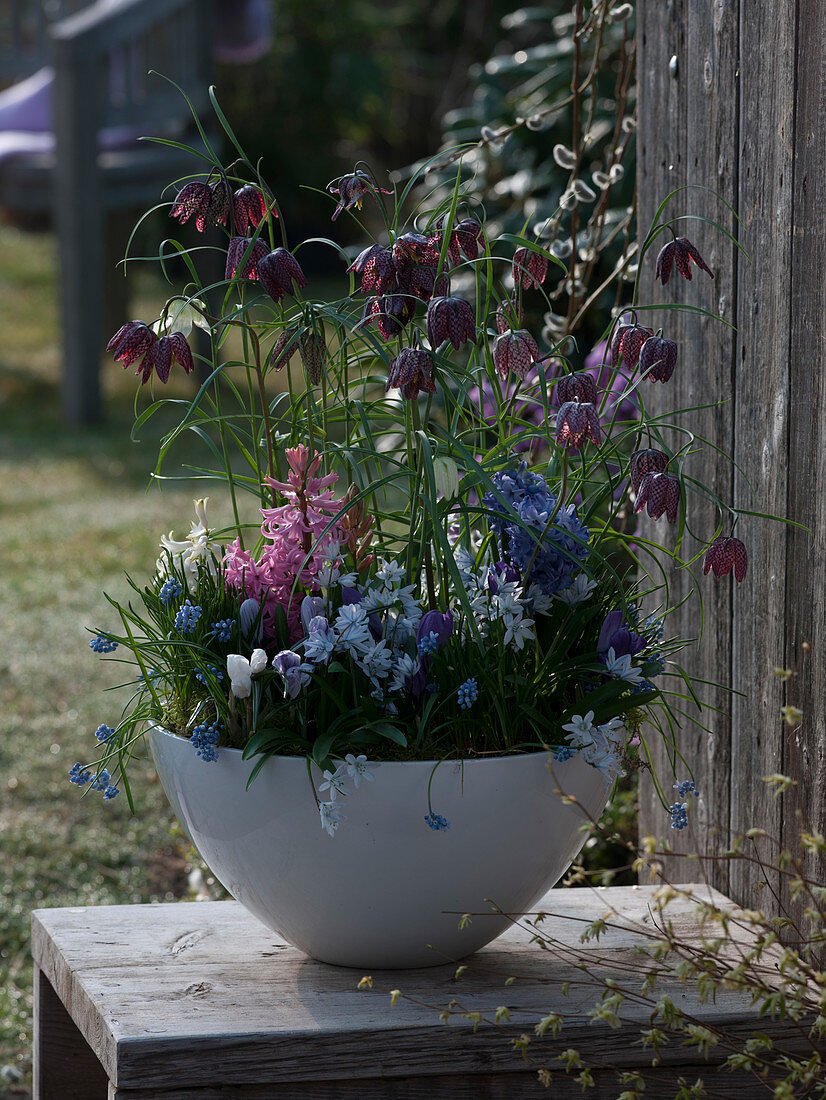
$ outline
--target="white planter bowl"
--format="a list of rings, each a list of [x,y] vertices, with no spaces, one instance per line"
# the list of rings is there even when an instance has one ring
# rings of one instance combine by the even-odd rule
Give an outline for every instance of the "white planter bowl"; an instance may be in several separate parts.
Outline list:
[[[248,791],[244,789],[254,761],[243,761],[239,751],[221,748],[217,762],[203,763],[188,741],[156,727],[147,736],[161,783],[177,817],[213,874],[243,906],[300,950],[324,962],[367,969],[426,966],[461,958],[490,942],[510,925],[509,917],[524,914],[558,881],[582,846],[586,813],[598,819],[607,801],[612,783],[598,770],[577,757],[555,764],[546,752],[444,763],[424,762],[383,763],[342,802],[346,818],[332,837],[322,828],[304,757],[276,757],[268,760]],[[435,831],[426,825],[429,781],[432,809],[449,820],[450,829]],[[582,807],[564,802],[557,790],[576,797]],[[462,913],[477,914],[461,930],[458,922]],[[316,790],[322,778],[313,765]]]

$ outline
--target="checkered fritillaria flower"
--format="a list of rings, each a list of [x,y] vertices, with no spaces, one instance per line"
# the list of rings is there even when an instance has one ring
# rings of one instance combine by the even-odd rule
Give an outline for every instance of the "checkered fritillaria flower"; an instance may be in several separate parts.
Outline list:
[[[114,360],[122,362],[124,369],[140,359],[136,373],[142,376],[142,384],[148,382],[154,370],[162,384],[168,380],[173,360],[178,362],[188,374],[193,370],[192,354],[185,337],[179,332],[158,338],[147,325],[140,321],[129,321],[108,342],[106,350],[114,353]]]
[[[427,309],[427,333],[429,342],[434,350],[444,342],[449,341],[455,350],[468,341],[476,344],[476,331],[473,310],[468,302],[459,297],[438,297],[430,300]]]
[[[742,582],[746,576],[748,565],[748,555],[744,544],[737,538],[724,536],[720,536],[707,548],[703,562],[703,572],[706,576],[712,569],[716,577],[727,575],[733,570],[736,582]]]
[[[651,448],[634,451],[631,455],[629,465],[632,488],[635,494],[639,492],[640,486],[645,476],[650,472],[662,473],[667,469],[668,457],[664,452]]]
[[[497,331],[502,334],[512,329],[516,329],[521,328],[524,316],[524,312],[517,298],[505,300],[499,307],[496,312],[496,321]]]
[[[405,399],[412,400],[417,397],[420,391],[436,394],[436,387],[432,377],[433,362],[429,353],[421,349],[403,349],[391,363],[385,391],[391,388],[399,388]]]
[[[635,323],[618,325],[611,344],[611,359],[612,365],[617,365],[621,362],[631,369],[637,366],[642,347],[654,334],[653,329]]]
[[[520,245],[515,251],[512,263],[512,275],[515,286],[527,289],[534,288],[538,289],[546,278],[548,269],[548,261],[546,257],[535,251]]]
[[[390,250],[378,244],[374,244],[361,252],[346,270],[361,276],[361,289],[364,293],[380,295],[386,293],[394,287],[398,272],[397,265]]]
[[[483,227],[475,218],[466,218],[457,223],[453,229],[453,236],[460,249],[468,259],[475,260],[485,250],[487,243]]]
[[[579,401],[596,405],[598,398],[598,393],[596,383],[592,375],[586,372],[580,372],[561,376],[556,387],[556,396],[560,405],[571,402]]]
[[[452,231],[448,240],[446,252],[446,260],[453,265],[458,265],[461,261],[461,255],[459,243]],[[440,255],[444,239],[444,231],[441,229],[427,237],[428,243],[435,253],[437,262]]]
[[[328,186],[328,191],[332,194],[338,196],[338,204],[332,216],[332,220],[336,220],[342,211],[349,210],[355,207],[360,210],[364,197],[369,196],[376,198],[377,193],[392,194],[392,192],[379,187],[368,173],[358,170],[353,173],[343,176],[336,182]]]
[[[133,320],[124,324],[113,336],[106,345],[106,351],[113,353],[116,362],[121,361],[125,370],[135,361],[143,357],[150,346],[157,338],[149,327],[143,321]]]
[[[588,439],[599,446],[602,439],[597,410],[592,402],[568,401],[561,406],[557,415],[556,428],[556,443],[566,448],[578,448]]]
[[[533,363],[539,361],[539,352],[535,341],[529,332],[524,330],[504,332],[495,339],[493,353],[494,364],[501,378],[506,379],[511,372],[524,382]]]
[[[268,253],[267,245],[260,238],[254,241],[250,238],[238,236],[231,238],[228,248],[225,275],[227,281],[237,277],[257,281],[258,276],[257,265]],[[248,249],[250,250],[245,263],[241,267],[244,256]]]
[[[170,211],[170,216],[183,225],[193,216],[196,221],[196,225],[199,231],[203,231],[212,204],[213,196],[212,188],[206,183],[202,181],[190,181],[179,191]]]
[[[314,385],[320,384],[323,376],[323,370],[327,352],[326,342],[322,331],[316,332],[309,329],[298,338],[298,345],[300,356],[310,382]]]
[[[438,263],[440,251],[440,244],[434,243],[436,238],[430,238],[413,231],[399,235],[393,243],[393,255],[398,263],[421,263],[434,265]]]
[[[715,276],[705,262],[697,249],[688,238],[681,237],[673,240],[665,245],[658,254],[655,267],[655,278],[660,279],[663,285],[667,284],[675,264],[680,275],[688,281],[692,280],[691,260],[712,278]]]
[[[669,523],[676,523],[679,508],[681,492],[679,479],[675,475],[663,472],[649,472],[642,478],[634,508],[635,513],[640,513],[645,506],[650,519],[658,519],[665,513]]]
[[[405,294],[390,294],[379,297],[368,298],[365,304],[360,324],[367,325],[377,322],[380,334],[386,341],[399,335],[403,328],[413,318],[415,311],[415,300],[412,296]]]
[[[440,297],[449,296],[450,292],[448,274],[443,271],[437,279],[435,266],[420,264],[401,264],[398,269],[397,289],[424,302],[428,301],[433,297]]]
[[[235,230],[239,235],[246,235],[250,227],[254,230],[269,215],[278,216],[277,210],[274,205],[270,205],[261,190],[257,187],[250,184],[245,184],[233,193],[233,210]]]
[[[297,260],[286,248],[279,247],[265,255],[257,261],[257,277],[266,293],[276,302],[280,302],[286,294],[292,295],[296,288],[306,287],[307,280]]]
[[[649,381],[665,383],[669,381],[675,369],[677,360],[677,345],[674,341],[661,337],[651,336],[644,342],[639,353],[638,364],[640,371],[647,374]]]

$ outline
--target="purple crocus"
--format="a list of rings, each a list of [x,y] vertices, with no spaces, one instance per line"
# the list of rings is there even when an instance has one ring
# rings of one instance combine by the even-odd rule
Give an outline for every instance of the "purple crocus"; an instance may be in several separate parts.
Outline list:
[[[443,613],[436,610],[432,610],[425,613],[420,621],[417,633],[417,646],[424,641],[432,644],[435,649],[442,648],[450,639],[453,629],[453,617],[450,611]],[[430,636],[435,635],[435,640]]]
[[[275,655],[272,661],[272,667],[284,677],[287,694],[290,699],[295,698],[303,687],[310,679],[311,666],[302,662],[300,655],[291,650],[284,650]]]
[[[602,625],[597,645],[597,651],[601,656],[607,654],[609,649],[613,649],[616,657],[628,655],[634,656],[646,647],[646,640],[627,626],[622,611],[617,610],[609,612]]]
[[[499,561],[489,569],[487,577],[487,586],[490,592],[495,595],[499,592],[501,583],[515,582],[519,581],[521,577],[519,570],[513,565],[503,561]]]

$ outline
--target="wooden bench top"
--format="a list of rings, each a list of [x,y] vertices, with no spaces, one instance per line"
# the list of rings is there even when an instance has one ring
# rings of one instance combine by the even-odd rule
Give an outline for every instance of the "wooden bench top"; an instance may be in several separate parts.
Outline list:
[[[564,1013],[563,1041],[537,1043],[534,1055],[551,1046],[576,1047],[596,1063],[630,1069],[650,1064],[634,1041],[638,1027],[647,1026],[649,1009],[626,1003],[621,1014],[631,1022],[618,1031],[594,1024],[587,1014],[596,1002],[605,976],[638,991],[643,968],[637,948],[644,940],[636,924],[655,930],[651,886],[551,891],[542,902],[544,933],[579,954],[588,971],[531,942],[531,930],[516,926],[465,962],[468,968],[457,981],[455,962],[429,969],[374,972],[372,986],[358,987],[363,972],[321,964],[294,950],[234,902],[181,903],[36,910],[32,917],[32,956],[105,1071],[111,1097],[147,1100],[151,1096],[177,1098],[296,1096],[328,1097],[370,1095],[401,1097],[549,1095],[536,1083],[536,1073],[509,1043],[550,1012]],[[755,1014],[737,993],[723,992],[714,1004],[699,1006],[693,989],[672,979],[657,986],[684,1009],[745,1035],[756,1029]],[[472,1020],[440,1021],[439,1011],[455,1000],[466,1010],[492,1017],[499,1005],[508,1006],[510,1021],[474,1030]],[[690,902],[671,902],[666,914],[686,944],[703,938]],[[685,1066],[693,1081],[707,1067],[695,1052],[676,1043],[662,1052],[663,1066]],[[611,924],[597,942],[581,943],[582,930],[601,916]],[[581,1095],[581,1089],[563,1076],[554,1096]],[[759,1030],[782,1034],[785,1024],[761,1020]],[[707,887],[694,888],[718,904],[731,904]],[[714,1074],[722,1089],[733,1087],[731,1075]],[[617,1096],[616,1077],[611,1091],[589,1091],[588,1096]],[[389,992],[395,988],[404,994],[392,1008]]]

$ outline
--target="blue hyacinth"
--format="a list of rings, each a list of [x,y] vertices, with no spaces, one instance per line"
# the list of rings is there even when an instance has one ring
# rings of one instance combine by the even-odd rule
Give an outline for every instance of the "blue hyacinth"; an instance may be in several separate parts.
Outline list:
[[[521,521],[517,524],[492,492],[484,496],[483,505],[494,513],[490,518],[490,526],[502,539],[503,549],[513,565],[524,575],[530,564],[528,583],[536,583],[544,593],[550,595],[568,586],[588,555],[589,530],[580,522],[573,505],[561,506],[554,516],[557,499],[542,476],[529,471],[523,462],[518,469],[494,474],[492,481],[500,493],[511,506]],[[547,530],[552,514],[553,522]],[[542,536],[539,544],[536,536]]]

